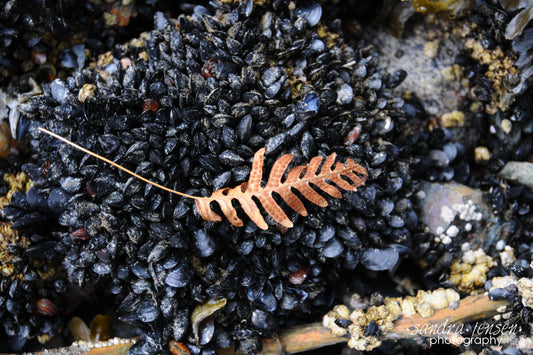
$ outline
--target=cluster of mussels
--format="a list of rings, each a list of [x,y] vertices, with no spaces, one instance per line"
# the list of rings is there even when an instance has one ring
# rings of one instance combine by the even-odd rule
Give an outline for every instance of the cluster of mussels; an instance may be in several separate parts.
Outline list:
[[[45,0],[1,0],[0,5],[0,83],[8,83],[11,77],[43,68],[43,74],[54,75],[56,70],[63,69],[82,68],[86,49],[91,53],[100,53],[111,48],[117,43],[131,38],[132,34],[150,29],[155,3],[162,9],[172,8],[166,1],[109,1],[103,2],[80,0],[53,1]]]
[[[68,287],[97,286],[113,297],[120,319],[144,325],[144,336],[130,351],[134,353],[160,352],[172,340],[183,342],[192,353],[208,353],[234,344],[248,354],[260,350],[260,336],[267,336],[280,327],[317,319],[332,305],[344,277],[361,264],[369,270],[390,270],[410,248],[418,219],[411,200],[410,154],[405,149],[409,128],[401,109],[405,102],[388,91],[400,83],[406,73],[389,74],[376,67],[376,51],[364,41],[348,44],[341,34],[340,20],[327,17],[318,3],[276,1],[271,4],[255,4],[248,0],[238,6],[219,4],[210,9],[197,5],[191,14],[169,19],[157,12],[154,30],[137,40],[116,47],[90,69],[75,70],[71,76],[42,85],[43,94],[22,105],[34,163],[25,163],[22,168],[34,184],[26,194],[3,210],[3,215],[19,232],[32,237],[32,248],[60,261]],[[193,201],[156,189],[39,131],[43,126],[166,187],[203,197],[220,188],[239,184],[247,180],[254,152],[265,147],[265,172],[281,154],[293,153],[295,164],[304,164],[315,156],[336,153],[341,161],[351,156],[367,168],[369,176],[365,186],[339,200],[329,199],[327,209],[308,205],[309,217],[290,215],[294,229],[272,227],[264,232],[249,220],[239,229],[226,222],[204,222],[195,211]],[[19,309],[0,313],[0,320],[22,326],[31,310]],[[50,329],[31,325],[30,337]]]
[[[468,281],[478,287],[483,283],[491,298],[499,299],[505,298],[514,305],[507,318],[512,323],[525,324],[526,336],[530,329],[527,323],[531,322],[531,307],[521,302],[515,290],[491,289],[494,280],[501,276],[514,278],[529,277],[533,274],[531,248],[533,194],[531,188],[531,179],[521,179],[518,184],[503,173],[513,161],[519,162],[520,169],[525,169],[532,158],[532,141],[533,121],[530,114],[532,89],[527,84],[531,81],[530,66],[531,31],[526,29],[522,34],[522,27],[526,28],[527,20],[513,23],[513,16],[519,17],[518,9],[527,4],[502,1],[481,1],[472,6],[468,20],[478,24],[470,35],[477,45],[464,50],[455,60],[464,68],[464,76],[472,82],[470,94],[459,107],[468,117],[464,127],[445,129],[437,129],[431,132],[422,132],[415,141],[417,155],[421,153],[413,175],[432,181],[445,182],[453,180],[483,191],[485,201],[498,220],[496,233],[483,241],[484,251],[497,261],[483,266],[486,270],[486,277],[464,272],[454,274],[459,264],[455,259],[467,256],[472,239],[463,237],[471,231],[459,231],[465,234],[448,245],[435,240],[435,236],[428,233],[419,233],[415,235],[417,242],[416,252],[428,267],[423,275],[427,286],[447,285],[457,287],[463,292],[464,281]],[[505,76],[498,79],[494,69],[500,67],[502,58],[495,58],[494,62],[484,62],[480,57],[490,58],[497,50],[514,63]],[[406,113],[411,119],[419,114],[419,106],[406,104]],[[506,33],[514,26],[521,26],[511,43]],[[455,281],[459,274],[463,278],[461,283]],[[499,107],[494,109],[494,101],[498,102]]]
[[[393,24],[402,19],[412,18],[413,8],[420,12],[439,12],[463,15],[467,9],[469,14],[463,20],[468,28],[454,64],[461,68],[464,83],[470,87],[469,93],[461,98],[456,111],[437,117],[442,128],[419,131],[414,125],[421,122],[432,128],[432,115],[424,110],[424,106],[414,92],[405,95],[406,101],[403,107],[406,117],[413,127],[409,141],[402,149],[411,151],[413,158],[413,176],[415,180],[419,179],[441,183],[453,181],[484,191],[488,205],[503,223],[514,224],[513,231],[506,231],[493,241],[501,241],[498,247],[492,243],[486,243],[486,252],[497,258],[507,243],[522,250],[520,263],[531,262],[531,257],[527,254],[531,228],[531,190],[522,184],[515,184],[499,173],[510,161],[531,162],[533,121],[530,115],[531,110],[530,65],[531,31],[525,30],[529,19],[515,20],[529,11],[530,7],[524,2],[490,1],[423,1],[401,2],[408,14],[389,9],[389,16]],[[432,233],[421,232],[416,234],[415,252],[429,267],[424,277],[427,286],[438,286],[429,280],[444,280],[453,260],[462,254],[461,244],[468,241],[459,234],[452,244],[443,245]],[[521,27],[514,34],[514,41],[506,33],[510,27]],[[506,274],[510,270],[493,270],[490,275]],[[446,36],[439,37],[439,28],[432,37],[442,41]],[[407,24],[407,36],[416,36]],[[393,1],[386,6],[397,6]],[[427,23],[439,23],[429,19]]]
[[[67,288],[64,272],[59,268],[60,260],[52,258],[55,253],[50,252],[54,247],[55,243],[46,242],[41,235],[24,233],[24,219],[12,223],[0,222],[0,317],[3,327],[2,331],[5,341],[0,344],[0,351],[21,350],[26,343],[29,336],[39,336],[41,341],[45,341],[61,327],[62,319],[55,302],[59,295],[64,295]],[[3,160],[0,169],[3,180],[0,186],[0,204],[4,212],[17,214],[18,206],[27,206],[27,201],[31,201],[26,193],[31,189],[32,183],[24,173],[11,174],[13,167]],[[36,243],[37,247],[31,245]]]
[[[527,179],[517,183],[513,178],[502,183],[501,177],[509,178],[502,173],[515,161],[528,165],[532,158],[533,143],[531,134],[533,130],[533,120],[531,116],[531,100],[533,93],[531,86],[531,68],[530,57],[527,53],[531,48],[531,29],[525,29],[529,20],[520,17],[531,8],[531,4],[501,1],[500,5],[508,16],[505,27],[498,21],[493,29],[484,34],[484,38],[493,38],[487,44],[489,49],[495,46],[505,28],[505,38],[512,41],[506,42],[507,46],[500,44],[506,54],[515,60],[516,72],[508,75],[504,78],[500,88],[493,84],[489,92],[500,91],[501,101],[508,100],[513,103],[490,115],[485,127],[486,136],[478,143],[487,147],[490,153],[478,180],[479,186],[487,190],[487,201],[493,209],[502,219],[515,223],[514,233],[504,233],[494,246],[493,253],[500,257],[502,265],[489,271],[489,280],[485,285],[486,290],[490,291],[498,276],[524,278],[533,276],[531,246],[531,238],[533,234],[533,193]],[[511,321],[528,325],[531,320],[531,304],[521,300],[515,293],[501,295],[515,304],[511,315]],[[493,11],[479,15],[485,21],[503,16],[496,13],[500,10],[497,6]],[[524,12],[516,11],[525,6]],[[520,169],[526,168],[522,164]],[[489,297],[494,296],[489,292]]]

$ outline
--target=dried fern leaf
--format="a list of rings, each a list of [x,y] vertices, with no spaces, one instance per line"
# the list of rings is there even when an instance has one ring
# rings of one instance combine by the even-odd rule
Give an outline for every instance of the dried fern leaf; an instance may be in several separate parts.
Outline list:
[[[348,158],[345,164],[335,162],[336,154],[331,154],[325,159],[318,156],[313,158],[307,166],[297,166],[292,168],[283,182],[281,181],[284,174],[293,157],[290,153],[282,156],[274,163],[265,187],[261,186],[263,171],[264,156],[265,148],[260,149],[255,153],[248,182],[243,183],[237,187],[220,189],[212,193],[211,197],[203,197],[195,196],[176,191],[151,181],[116,163],[43,128],[39,127],[41,131],[54,137],[82,151],[116,167],[145,182],[172,193],[195,200],[197,211],[204,220],[218,222],[222,221],[221,216],[214,212],[210,206],[211,202],[216,202],[230,223],[235,226],[242,226],[243,222],[238,216],[236,210],[233,206],[233,200],[237,200],[243,210],[258,227],[266,231],[268,227],[254,198],[258,199],[266,212],[278,223],[286,228],[290,228],[294,225],[273,197],[273,193],[278,194],[285,202],[291,208],[302,216],[307,216],[307,211],[299,197],[291,189],[299,191],[304,197],[312,203],[325,208],[328,204],[325,198],[312,188],[311,184],[334,198],[342,198],[342,194],[337,187],[350,191],[356,191],[358,187],[364,184],[367,178],[367,172],[365,168]],[[338,186],[331,185],[328,181]]]
[[[219,204],[222,212],[233,226],[242,226],[244,222],[237,216],[237,212],[232,204],[232,200],[237,200],[244,211],[257,226],[262,229],[267,229],[268,226],[261,214],[259,208],[253,198],[255,197],[259,201],[266,212],[278,223],[288,229],[294,225],[273,197],[273,193],[279,194],[289,207],[303,216],[308,214],[300,198],[290,190],[295,188],[309,201],[324,208],[328,204],[325,198],[312,188],[311,184],[334,198],[342,198],[342,194],[336,186],[331,185],[328,181],[332,182],[344,190],[354,191],[366,181],[367,173],[365,168],[357,164],[351,159],[347,159],[345,164],[337,162],[334,168],[336,153],[331,154],[325,159],[321,157],[314,157],[307,166],[296,166],[289,171],[284,182],[280,181],[293,157],[290,153],[283,155],[274,163],[264,189],[261,185],[264,156],[264,147],[255,153],[248,182],[233,188],[225,188],[215,191],[210,198],[195,199],[197,209],[204,220],[215,221],[220,221],[221,217],[211,209],[210,203],[215,202]],[[322,162],[321,170],[317,171]],[[343,176],[351,181],[344,180]]]

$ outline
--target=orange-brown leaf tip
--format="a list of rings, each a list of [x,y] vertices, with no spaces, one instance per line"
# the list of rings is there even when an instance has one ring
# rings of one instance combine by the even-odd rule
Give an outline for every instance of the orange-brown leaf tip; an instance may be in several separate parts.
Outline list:
[[[268,230],[268,225],[265,223],[267,222],[259,224],[258,223],[258,227],[263,230]]]

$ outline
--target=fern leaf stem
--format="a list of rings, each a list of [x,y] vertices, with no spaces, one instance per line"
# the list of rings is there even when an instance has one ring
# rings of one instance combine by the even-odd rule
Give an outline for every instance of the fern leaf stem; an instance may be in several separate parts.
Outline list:
[[[210,198],[202,197],[191,195],[174,190],[154,182],[137,174],[134,172],[112,161],[89,150],[83,147],[78,145],[63,137],[41,127],[38,127],[39,130],[67,144],[72,146],[81,151],[105,162],[127,173],[136,178],[154,186],[161,189],[172,193],[181,196],[197,200],[206,199],[212,199]]]

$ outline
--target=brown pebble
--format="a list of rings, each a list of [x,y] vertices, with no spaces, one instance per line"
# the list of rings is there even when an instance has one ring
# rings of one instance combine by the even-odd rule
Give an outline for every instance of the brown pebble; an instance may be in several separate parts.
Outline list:
[[[49,300],[45,298],[43,298],[36,301],[35,310],[37,314],[44,315],[53,315],[57,313],[57,307]]]
[[[86,228],[80,228],[70,233],[70,236],[77,239],[82,240],[86,240],[90,239],[85,229]]]
[[[348,146],[354,143],[357,139],[360,133],[361,133],[362,127],[360,124],[358,124],[347,134],[344,140],[344,145],[347,146]]]
[[[148,111],[150,110],[154,112],[155,113],[157,113],[160,107],[159,102],[153,99],[147,99],[143,101],[142,107],[144,111]]]
[[[300,270],[293,272],[290,274],[289,279],[290,282],[295,285],[298,285],[304,282],[307,277],[307,271],[305,268],[301,268]]]
[[[190,355],[190,352],[186,345],[180,342],[174,341],[170,341],[169,344],[169,349],[173,355]]]
[[[201,70],[201,75],[206,79],[212,76],[211,71],[211,70],[218,62],[216,59],[212,58],[208,60],[207,60],[203,66]]]
[[[37,65],[41,65],[45,64],[47,60],[47,56],[46,53],[38,51],[34,51],[32,52],[33,60]]]
[[[41,165],[40,170],[40,172],[45,176],[47,176],[48,170],[51,165],[51,162],[48,160],[47,160]]]

